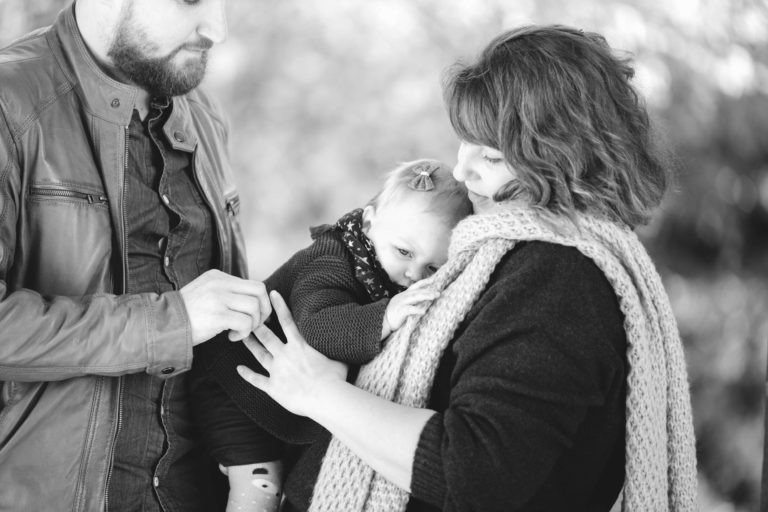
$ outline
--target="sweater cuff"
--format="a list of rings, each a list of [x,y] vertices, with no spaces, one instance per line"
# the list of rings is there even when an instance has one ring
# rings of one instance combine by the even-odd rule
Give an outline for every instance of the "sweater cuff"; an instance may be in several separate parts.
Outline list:
[[[149,326],[149,333],[147,345],[148,359],[147,373],[165,379],[179,374],[191,368],[193,343],[188,315],[179,291],[174,291],[156,295],[148,294]]]
[[[416,450],[412,469],[411,492],[413,497],[439,507],[443,505],[446,491],[446,487],[441,449],[444,434],[443,415],[435,412],[427,422],[422,430]]]

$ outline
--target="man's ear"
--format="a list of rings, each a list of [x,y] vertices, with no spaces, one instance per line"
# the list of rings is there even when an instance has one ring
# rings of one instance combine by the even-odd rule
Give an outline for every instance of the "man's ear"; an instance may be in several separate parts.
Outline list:
[[[363,211],[362,217],[362,221],[363,229],[364,233],[367,233],[375,217],[375,207],[372,205],[366,205]]]

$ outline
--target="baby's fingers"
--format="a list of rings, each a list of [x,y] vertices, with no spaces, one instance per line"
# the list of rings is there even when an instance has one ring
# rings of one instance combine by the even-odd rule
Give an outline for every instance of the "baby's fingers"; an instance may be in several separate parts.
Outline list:
[[[440,294],[436,291],[427,289],[420,289],[412,291],[410,290],[403,292],[402,298],[403,302],[407,304],[414,304],[428,301],[432,301],[438,298]]]

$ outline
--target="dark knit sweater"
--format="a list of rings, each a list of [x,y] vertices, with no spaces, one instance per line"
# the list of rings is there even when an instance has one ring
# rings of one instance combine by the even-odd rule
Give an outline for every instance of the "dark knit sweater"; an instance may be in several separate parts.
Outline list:
[[[595,264],[575,249],[541,242],[521,243],[501,260],[488,286],[459,327],[442,358],[431,393],[429,407],[437,412],[423,428],[414,458],[409,511],[559,511],[609,511],[619,492],[624,478],[626,343],[622,315],[612,288]],[[306,510],[329,437],[308,448],[289,474],[285,489],[289,510]]]
[[[330,358],[354,365],[366,363],[380,352],[383,318],[389,299],[373,301],[355,275],[353,258],[345,247],[338,229],[315,230],[314,243],[296,254],[264,281],[268,290],[276,290],[286,299],[299,329],[309,344]],[[192,387],[198,420],[209,448],[214,457],[225,466],[273,460],[282,456],[282,445],[276,438],[292,443],[307,443],[315,440],[322,429],[312,421],[289,413],[264,393],[251,386],[236,373],[236,365],[245,364],[263,373],[262,368],[242,343],[231,343],[223,336],[196,347],[194,357]],[[268,323],[274,332],[283,334],[273,314]],[[380,280],[395,293],[394,286],[384,273]]]

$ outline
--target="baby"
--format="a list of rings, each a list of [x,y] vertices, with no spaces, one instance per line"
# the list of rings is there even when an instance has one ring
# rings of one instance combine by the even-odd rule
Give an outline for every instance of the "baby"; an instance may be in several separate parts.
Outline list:
[[[268,288],[277,290],[287,301],[299,329],[309,344],[331,358],[356,366],[369,362],[381,351],[383,341],[411,315],[422,312],[437,295],[419,283],[445,263],[452,228],[473,210],[466,189],[452,177],[452,169],[439,161],[423,159],[403,164],[390,172],[380,193],[365,207],[346,214],[334,224],[311,228],[313,244],[297,253],[265,281]],[[301,444],[313,440],[320,427],[309,420],[288,413],[264,394],[247,385],[235,372],[236,365],[249,362],[252,367],[258,365],[241,344],[213,341],[199,346],[205,357],[196,352],[195,361],[204,360],[206,375],[213,378],[194,376],[193,392],[197,395],[198,415],[212,453],[228,476],[230,491],[227,511],[276,511],[279,504],[282,479],[282,442]]]

